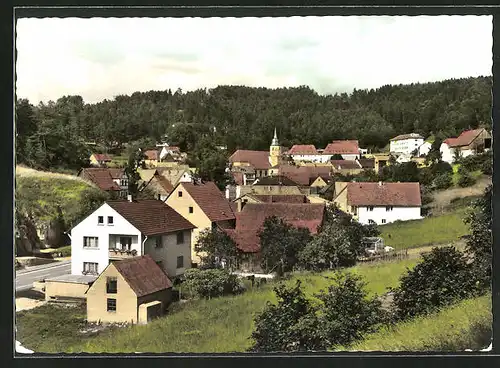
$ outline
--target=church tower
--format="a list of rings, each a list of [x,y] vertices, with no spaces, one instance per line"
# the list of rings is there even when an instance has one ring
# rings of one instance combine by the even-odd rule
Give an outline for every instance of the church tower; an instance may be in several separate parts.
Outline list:
[[[271,167],[277,166],[280,162],[281,154],[281,148],[278,141],[276,129],[275,127],[274,134],[274,135],[270,148],[269,160]]]

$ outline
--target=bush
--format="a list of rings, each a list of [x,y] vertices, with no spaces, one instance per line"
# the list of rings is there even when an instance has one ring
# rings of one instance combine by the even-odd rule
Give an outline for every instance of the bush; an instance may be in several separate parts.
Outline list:
[[[447,189],[451,187],[453,183],[452,174],[448,172],[447,172],[440,174],[434,179],[433,183],[435,188],[438,189]]]
[[[184,273],[185,280],[182,286],[184,286],[190,296],[194,298],[209,298],[232,294],[238,294],[244,292],[244,287],[241,281],[234,275],[223,269],[209,269],[205,270],[195,269],[189,269]]]
[[[407,272],[407,274],[401,277],[400,286],[393,290],[395,311],[397,318],[404,319],[431,312],[439,307],[450,304],[455,301],[480,294],[481,289],[473,266],[469,264],[463,254],[451,246],[435,248],[429,253],[423,255],[423,261],[415,266],[413,270]]]
[[[471,174],[470,172],[466,170],[463,166],[460,166],[458,170],[459,178],[457,182],[458,185],[463,188],[471,186],[475,184],[476,180]]]

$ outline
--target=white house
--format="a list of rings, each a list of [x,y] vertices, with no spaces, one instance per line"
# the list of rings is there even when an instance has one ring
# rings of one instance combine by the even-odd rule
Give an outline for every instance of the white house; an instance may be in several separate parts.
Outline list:
[[[320,163],[321,162],[327,162],[330,156],[324,156],[318,151],[314,145],[293,145],[285,154],[289,156],[295,161],[310,162]]]
[[[461,157],[465,157],[491,149],[492,141],[491,135],[485,128],[479,128],[481,129],[470,130],[462,132],[458,138],[449,138],[443,141],[440,147],[440,149],[442,160],[451,164],[455,159],[455,150],[459,153]]]
[[[322,153],[323,160],[320,162],[327,162],[332,158],[330,157],[337,154],[341,155],[344,160],[354,160],[359,159],[361,154],[358,140],[336,140],[338,141],[333,141],[326,146]]]
[[[191,245],[192,231],[195,226],[162,201],[156,200],[145,200],[133,201],[129,195],[128,200],[109,201],[105,203],[71,230],[71,274],[76,275],[88,274],[99,275],[106,267],[110,261],[148,254],[165,270],[170,277],[175,277],[183,274],[186,269],[191,267]]]
[[[422,157],[422,156],[426,156],[429,152],[431,148],[432,144],[429,142],[424,142],[418,147],[417,152],[417,156]]]
[[[396,153],[400,153],[411,154],[421,146],[424,142],[424,138],[418,134],[414,133],[410,133],[412,134],[407,134],[399,135],[395,137],[390,140],[390,152]]]
[[[336,184],[336,194],[334,201],[341,209],[350,214],[362,224],[375,224],[382,225],[397,221],[404,221],[421,219],[421,206],[420,183],[412,183],[353,182]]]

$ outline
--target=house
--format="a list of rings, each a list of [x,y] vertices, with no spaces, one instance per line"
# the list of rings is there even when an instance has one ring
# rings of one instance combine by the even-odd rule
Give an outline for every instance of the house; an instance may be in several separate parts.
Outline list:
[[[360,158],[360,153],[359,144],[357,140],[340,140],[336,141],[333,141],[326,146],[322,153],[324,160],[330,160],[332,155],[341,155],[344,160],[354,160]]]
[[[389,165],[389,161],[391,156],[390,154],[382,153],[378,153],[374,154],[370,154],[365,156],[373,161],[373,166],[374,164],[373,170],[377,173],[382,170],[385,166]]]
[[[159,200],[164,201],[172,191],[174,187],[165,177],[161,175],[155,170],[155,172],[150,178],[147,182],[142,182],[140,189],[140,191],[147,190],[151,191],[155,196]]]
[[[114,168],[82,168],[78,174],[79,177],[90,182],[102,190],[107,192],[114,193],[118,197],[123,198],[127,196],[128,192],[128,178],[124,169]]]
[[[420,183],[414,183],[354,182],[345,183],[337,182],[335,185],[334,197],[333,201],[342,210],[350,214],[362,224],[387,224],[396,221],[403,221],[421,219],[421,204]]]
[[[417,150],[424,143],[424,139],[421,135],[414,133],[406,134],[399,135],[391,139],[390,140],[390,153],[401,153],[410,155]]]
[[[332,172],[332,167],[330,166],[318,165],[320,166],[306,166],[284,165],[279,166],[279,175],[290,179],[294,182],[303,187],[308,187],[320,176],[324,181],[328,181],[331,176]]]
[[[479,128],[481,129],[470,130],[462,132],[458,138],[449,138],[443,141],[441,145],[440,150],[442,156],[442,160],[451,164],[454,160],[456,150],[460,155],[462,157],[466,157],[474,154],[481,153],[492,148],[492,136],[485,128]]]
[[[92,166],[99,167],[106,167],[106,165],[112,161],[110,157],[106,154],[101,154],[95,153],[91,155],[89,159]]]
[[[163,145],[161,149],[160,149],[158,161],[162,161],[166,160],[171,161],[179,161],[181,158],[181,152],[179,147],[175,146]]]
[[[322,158],[320,153],[319,153],[314,145],[308,144],[310,145],[293,145],[285,154],[292,158],[294,162],[295,161],[321,162],[322,162]]]
[[[375,170],[375,159],[373,158],[361,158],[356,160],[361,168],[364,170]]]
[[[343,175],[355,175],[360,173],[364,170],[362,166],[358,161],[358,159],[354,160],[332,160],[330,161],[332,165],[333,171],[335,173],[339,173]]]
[[[157,166],[159,159],[159,151],[155,149],[151,150],[146,150],[143,152],[145,157],[144,162],[145,166],[149,168],[153,168]]]
[[[233,229],[223,229],[233,240],[242,254],[243,261],[240,266],[243,270],[255,272],[260,270],[260,239],[258,234],[262,230],[265,219],[272,216],[278,217],[293,226],[307,228],[312,234],[316,234],[319,226],[323,223],[326,208],[324,204],[294,203],[245,203],[241,211],[237,213],[236,227]]]
[[[243,196],[246,194],[269,195],[303,195],[308,194],[308,190],[303,190],[297,183],[285,176],[273,176],[271,177],[266,177],[258,179],[251,185],[243,186],[236,186],[234,196],[235,199]]]
[[[277,195],[257,194],[249,193],[240,197],[233,201],[233,203],[236,203],[236,212],[240,212],[244,204],[249,203],[309,203],[307,196],[302,194],[298,195]]]
[[[156,172],[160,175],[164,177],[175,187],[178,183],[183,182],[192,182],[193,178],[193,173],[189,166],[185,165],[180,165],[176,167],[157,167]]]
[[[145,324],[155,318],[163,315],[172,300],[172,282],[162,268],[158,266],[154,259],[149,255],[145,255],[111,263],[106,267],[88,290],[86,294],[87,321],[92,322]]]
[[[426,156],[429,152],[431,148],[432,144],[431,142],[425,141],[418,147],[416,156],[421,157]]]
[[[197,227],[193,232],[193,238],[191,250],[191,256],[193,264],[199,264],[201,260],[200,256],[195,250],[195,245],[201,231],[208,229],[212,229],[218,226],[223,228],[234,227],[235,220],[235,216],[229,202],[224,196],[214,182],[200,182],[194,181],[189,183],[185,182],[180,182],[169,195],[165,201],[165,203],[190,222]]]
[[[88,274],[97,275],[105,269],[110,262],[148,254],[163,268],[170,277],[174,278],[183,274],[186,269],[191,267],[191,248],[192,232],[195,226],[162,201],[156,200],[133,200],[130,195],[127,200],[120,200],[108,201],[74,227],[71,231],[71,274],[76,275]]]

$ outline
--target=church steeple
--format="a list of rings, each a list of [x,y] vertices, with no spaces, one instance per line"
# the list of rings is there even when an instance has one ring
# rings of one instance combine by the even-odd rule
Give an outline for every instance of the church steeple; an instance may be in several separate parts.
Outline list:
[[[274,132],[274,136],[272,141],[271,146],[279,146],[279,142],[278,141],[276,128],[275,126]]]

